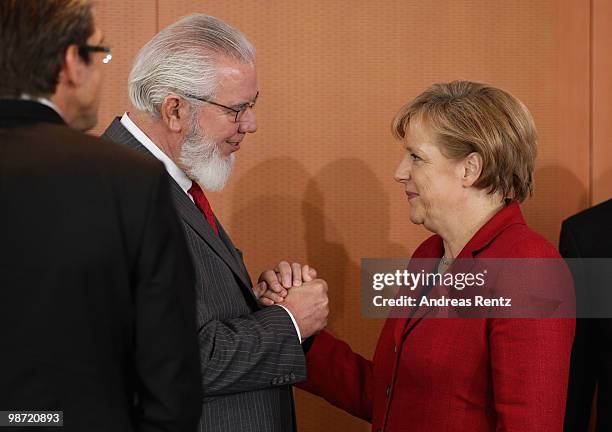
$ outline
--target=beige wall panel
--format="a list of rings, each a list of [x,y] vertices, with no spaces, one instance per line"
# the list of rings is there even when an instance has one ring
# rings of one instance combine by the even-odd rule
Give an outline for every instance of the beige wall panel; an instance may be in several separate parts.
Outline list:
[[[612,2],[608,0],[593,0],[593,27],[592,50],[593,56],[592,87],[593,91],[592,96],[592,157],[593,205],[612,198],[612,48]]]
[[[536,119],[540,134],[539,154],[536,172],[536,195],[523,206],[529,223],[557,246],[561,220],[590,205],[589,153],[590,133],[590,1],[560,0],[551,2],[555,7],[551,11],[553,20],[548,30],[553,37],[552,60],[553,69],[547,68],[548,77],[543,87],[552,92],[553,106],[536,108],[528,103]],[[554,126],[549,130],[543,129],[542,118],[554,120]],[[535,40],[541,34],[535,33],[530,36]]]
[[[105,34],[105,44],[112,48],[113,59],[105,68],[105,72],[100,109],[97,127],[91,132],[97,136],[106,129],[115,116],[122,115],[129,107],[129,100],[127,94],[127,81],[134,57],[139,50],[157,31],[157,0],[104,0],[96,2],[99,15],[100,25]]]
[[[238,155],[236,173],[223,193],[210,194],[213,207],[242,250],[253,277],[282,258],[312,263],[329,282],[332,308],[330,331],[346,339],[358,353],[370,358],[382,321],[361,318],[359,308],[359,266],[361,257],[408,256],[429,233],[408,221],[408,206],[401,188],[391,178],[402,153],[401,145],[392,140],[388,126],[397,109],[433,82],[463,79],[485,81],[508,90],[523,100],[533,113],[539,129],[540,145],[536,176],[537,195],[524,206],[529,223],[556,244],[561,219],[589,205],[589,47],[590,22],[589,1],[551,0],[531,1],[452,0],[431,2],[398,0],[376,1],[284,1],[168,0],[159,3],[159,28],[188,13],[199,11],[218,16],[244,31],[257,46],[260,95],[257,110],[260,131],[248,137]],[[367,431],[369,426],[309,395],[297,391],[300,431],[340,430]]]

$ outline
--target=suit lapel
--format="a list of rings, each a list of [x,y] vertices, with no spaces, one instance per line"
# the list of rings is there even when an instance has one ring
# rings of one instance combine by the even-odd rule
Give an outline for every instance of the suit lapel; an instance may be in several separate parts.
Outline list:
[[[171,192],[176,209],[181,219],[191,227],[228,266],[237,277],[240,282],[245,293],[258,305],[257,301],[252,291],[250,279],[242,260],[222,226],[217,219],[220,236],[216,235],[197,207],[170,175]],[[104,133],[102,137],[124,145],[137,151],[153,156],[120,122],[120,118],[118,116]]]
[[[518,203],[514,201],[507,201],[506,206],[490,219],[467,243],[457,257],[455,262],[448,271],[454,273],[468,273],[473,271],[479,253],[490,245],[498,235],[510,226],[517,224],[525,225]],[[432,309],[431,307],[417,308],[412,317],[397,320],[394,334],[397,344],[412,331]],[[411,261],[422,258],[428,259],[438,259],[442,256],[443,248],[442,239],[437,235],[429,239],[416,250]],[[431,298],[438,298],[449,291],[454,298],[465,296],[466,293],[435,287],[426,297]]]
[[[180,216],[211,248],[230,268],[241,281],[249,295],[254,297],[252,292],[251,285],[248,277],[243,269],[242,261],[239,257],[221,224],[217,220],[220,236],[216,235],[200,211],[180,187],[176,182],[172,181],[172,195],[178,212]],[[221,237],[221,232],[227,240],[229,244],[225,245]]]
[[[219,232],[219,236],[222,241],[225,245],[237,263],[239,268],[242,272],[244,276],[244,281],[248,281],[247,286],[249,288],[249,292],[253,295],[253,299],[257,300],[252,291],[250,277],[245,265],[241,252],[235,246],[219,221],[215,215],[215,219]]]
[[[456,309],[452,307],[446,308],[424,305],[416,308],[411,317],[404,319],[400,319],[395,330],[395,337],[397,342],[404,338],[425,318],[447,318],[459,316]],[[443,278],[453,274],[464,273],[464,274],[473,273],[476,261],[471,255],[471,250],[464,250],[457,259],[442,277]],[[428,300],[439,299],[443,297],[460,299],[468,296],[466,291],[457,290],[452,287],[441,284],[433,287],[425,296]],[[428,273],[436,270],[423,265],[418,265],[410,271],[417,272],[424,270]],[[422,261],[432,265],[436,258],[429,258]],[[420,296],[424,289],[420,285],[418,298],[420,302]],[[472,296],[474,291],[469,291]],[[417,263],[422,259],[416,259]]]
[[[412,309],[407,317],[397,319],[394,334],[396,344],[400,344],[401,340],[409,334],[416,325],[420,323],[423,318],[431,312],[432,308],[425,306],[419,306],[419,302],[425,291],[425,287],[421,284],[416,288],[415,292],[407,294],[417,299],[417,305]],[[412,259],[408,266],[409,272],[418,274],[422,271],[431,272],[432,268],[427,268],[427,265],[435,260],[429,259],[422,260],[420,259]],[[433,287],[431,292],[424,295],[429,298],[437,287]]]
[[[417,300],[417,306],[410,311],[410,314],[404,318],[397,319],[394,331],[395,342],[399,345],[404,338],[428,315],[430,314],[433,308],[426,306],[419,307],[420,298],[424,295],[428,297],[435,294],[436,286],[428,294],[425,290],[425,288],[421,283],[412,294]],[[434,267],[435,260],[441,256],[443,246],[441,238],[437,237],[431,238],[414,253],[413,257],[408,264],[408,270],[412,273],[418,274],[422,272],[429,273],[436,270]]]

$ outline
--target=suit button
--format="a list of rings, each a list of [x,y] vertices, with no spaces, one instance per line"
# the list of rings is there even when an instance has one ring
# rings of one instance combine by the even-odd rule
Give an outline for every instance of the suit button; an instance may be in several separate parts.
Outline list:
[[[389,384],[386,388],[386,397],[388,398],[390,394],[390,391],[391,387]]]

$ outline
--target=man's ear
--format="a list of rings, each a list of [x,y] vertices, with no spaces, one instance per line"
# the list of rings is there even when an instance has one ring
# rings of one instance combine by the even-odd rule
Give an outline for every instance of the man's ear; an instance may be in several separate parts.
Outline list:
[[[166,125],[171,131],[179,133],[186,127],[186,120],[188,119],[189,111],[189,107],[183,98],[173,94],[171,94],[165,97],[161,105],[160,112],[162,119]]]
[[[462,178],[463,186],[468,187],[472,186],[480,177],[483,167],[483,160],[481,155],[476,152],[471,152],[462,162],[462,170],[463,174]]]
[[[65,52],[62,67],[59,76],[59,82],[70,86],[71,87],[78,87],[85,81],[87,65],[79,54],[78,45],[72,44],[68,46]]]

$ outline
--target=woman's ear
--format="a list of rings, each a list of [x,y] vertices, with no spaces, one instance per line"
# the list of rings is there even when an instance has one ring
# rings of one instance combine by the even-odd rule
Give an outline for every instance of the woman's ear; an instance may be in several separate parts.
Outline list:
[[[471,187],[480,177],[482,172],[483,166],[483,160],[480,154],[476,152],[472,152],[466,157],[464,159],[462,163],[463,176],[462,179],[464,187]]]

